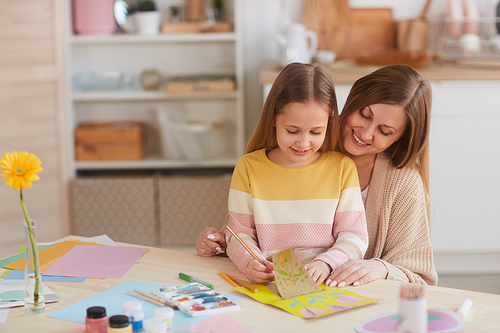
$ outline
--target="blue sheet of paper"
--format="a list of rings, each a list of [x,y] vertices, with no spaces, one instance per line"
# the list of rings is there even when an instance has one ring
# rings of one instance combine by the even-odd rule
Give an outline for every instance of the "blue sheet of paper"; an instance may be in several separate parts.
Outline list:
[[[80,283],[85,282],[86,278],[75,277],[55,276],[51,276],[43,275],[42,273],[42,281],[47,282],[69,282]],[[17,270],[13,270],[3,279],[7,280],[20,279],[24,279],[24,271]]]
[[[76,322],[85,323],[86,309],[92,306],[101,306],[105,307],[108,316],[123,314],[122,303],[129,301],[138,301],[142,303],[145,319],[154,317],[154,310],[159,306],[138,298],[126,291],[134,291],[136,288],[146,292],[151,293],[155,288],[165,287],[165,285],[132,280],[130,280],[115,287],[103,292],[77,302],[67,307],[48,315],[48,317]],[[196,323],[208,317],[209,316],[190,317],[178,310],[175,310],[174,319],[174,324],[187,323]],[[235,303],[244,298],[242,297],[225,295]]]
[[[24,258],[26,256],[23,249],[24,249],[24,246],[21,247],[22,252],[18,254],[13,255],[9,257],[4,258],[0,260],[0,267],[4,267],[4,266]],[[38,252],[50,246],[55,245],[53,244],[49,245],[37,245],[38,251]]]

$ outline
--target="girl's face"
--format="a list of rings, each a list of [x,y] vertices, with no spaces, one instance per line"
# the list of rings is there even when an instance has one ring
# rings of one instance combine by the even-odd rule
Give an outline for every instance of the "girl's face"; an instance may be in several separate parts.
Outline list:
[[[322,145],[325,138],[329,116],[328,112],[318,104],[314,102],[305,104],[296,102],[287,104],[283,109],[282,112],[275,117],[274,124],[276,131],[277,142],[279,147],[273,150],[269,155],[272,161],[280,165],[290,167],[297,167],[307,165],[317,160],[321,154],[318,151]]]
[[[357,156],[375,154],[385,151],[389,147],[395,142],[399,140],[405,131],[408,118],[406,112],[402,106],[386,104],[373,104],[352,113],[346,118],[342,132],[342,138],[344,147],[350,155]]]

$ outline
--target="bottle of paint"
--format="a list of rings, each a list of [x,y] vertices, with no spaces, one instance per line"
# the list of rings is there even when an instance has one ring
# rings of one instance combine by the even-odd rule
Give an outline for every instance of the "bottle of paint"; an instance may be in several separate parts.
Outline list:
[[[130,324],[131,322],[133,332],[136,333],[143,333],[144,331],[143,327],[144,313],[143,311],[135,311],[127,313],[127,315],[130,319]]]
[[[129,315],[127,314],[133,312],[138,311],[142,311],[142,303],[138,301],[127,301],[129,302],[124,302],[122,305],[122,309],[125,315]]]
[[[125,315],[114,315],[109,318],[109,326],[107,332],[108,333],[132,333],[132,327],[129,322],[129,318]]]
[[[166,333],[168,328],[168,324],[167,323],[164,319],[156,317],[152,318],[149,318],[144,321],[144,325],[145,333]]]
[[[87,315],[85,319],[86,324],[85,327],[85,333],[107,333],[108,322],[108,318],[106,314],[106,309],[101,306],[95,306],[87,308]]]
[[[122,304],[122,308],[125,315],[128,316],[134,333],[139,333],[144,332],[143,328],[143,324],[144,314],[142,310],[142,303],[138,301],[129,301]]]
[[[154,316],[155,318],[159,318],[167,322],[167,327],[170,328],[174,325],[173,324],[174,311],[172,308],[168,307],[161,307],[154,310]]]

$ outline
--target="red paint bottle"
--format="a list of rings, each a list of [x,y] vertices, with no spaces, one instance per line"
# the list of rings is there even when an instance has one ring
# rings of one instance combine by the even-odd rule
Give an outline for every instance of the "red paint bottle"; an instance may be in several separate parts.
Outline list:
[[[107,333],[108,321],[108,317],[106,314],[106,309],[101,306],[95,306],[87,308],[86,327],[85,333]]]

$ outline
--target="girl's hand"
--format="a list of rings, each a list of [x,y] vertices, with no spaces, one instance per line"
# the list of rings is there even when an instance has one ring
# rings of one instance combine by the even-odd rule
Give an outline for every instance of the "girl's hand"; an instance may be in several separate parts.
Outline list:
[[[329,265],[324,262],[320,260],[316,260],[304,265],[305,269],[309,272],[310,275],[317,285],[319,285],[325,281],[325,280],[331,272],[331,269]]]
[[[274,270],[274,266],[270,261],[263,260],[265,266],[260,263],[256,260],[252,259],[249,263],[246,270],[246,275],[249,280],[251,284],[267,283],[275,280]]]
[[[377,260],[371,260],[351,259],[340,266],[329,276],[325,284],[331,287],[343,287],[351,284],[356,286],[365,284],[378,279],[386,279],[388,272],[386,266],[381,262]]]
[[[199,256],[206,257],[214,256],[218,254],[224,254],[227,246],[225,236],[225,234],[217,229],[212,227],[208,227],[200,234],[196,244],[196,250]]]

